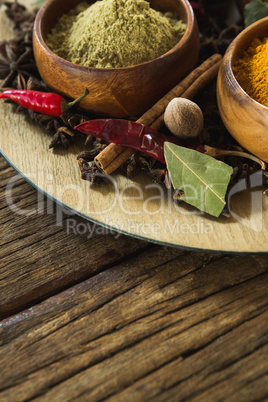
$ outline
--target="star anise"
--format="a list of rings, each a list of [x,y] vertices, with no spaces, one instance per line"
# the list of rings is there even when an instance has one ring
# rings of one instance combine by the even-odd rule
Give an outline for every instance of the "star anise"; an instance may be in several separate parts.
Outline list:
[[[0,4],[6,5],[6,14],[14,24],[17,34],[14,39],[0,42],[0,79],[2,79],[2,89],[7,88],[12,88],[43,91],[48,91],[48,89],[40,77],[34,58],[32,44],[32,33],[34,20],[37,10],[30,11],[16,1],[10,2],[0,0]],[[18,106],[16,109],[17,112],[27,113],[31,119],[41,125],[48,131],[52,132],[53,136],[49,148],[61,145],[68,147],[71,143],[71,138],[77,136],[81,136],[82,134],[72,129],[78,124],[91,118],[74,112],[65,113],[59,117],[55,117],[37,113],[29,109]]]
[[[86,180],[93,184],[98,184],[102,183],[105,179],[105,174],[102,173],[95,164],[93,161],[90,165],[85,159],[79,157],[78,161],[78,165],[80,169],[81,175],[81,179]]]
[[[83,135],[84,134],[72,129],[77,125],[89,119],[84,115],[77,113],[73,113],[67,112],[63,114],[58,118],[54,118],[49,124],[53,123],[56,130],[55,134],[54,134],[50,144],[48,148],[53,148],[57,145],[62,145],[67,149],[72,142],[70,138],[74,137]],[[40,115],[40,119],[44,119],[44,115]],[[49,126],[46,127],[49,129]]]
[[[33,20],[36,13],[36,10],[32,11],[30,11],[23,5],[18,3],[16,0],[11,2],[0,0],[0,5],[5,5],[6,9],[5,12],[9,19],[13,22],[15,30],[16,29],[21,30],[22,25],[26,22],[31,21]]]
[[[2,88],[9,87],[13,87],[15,79],[17,78],[17,88],[18,86],[18,76],[22,76],[25,81],[25,77],[29,77],[33,75],[38,75],[37,69],[34,60],[33,55],[33,51],[31,48],[27,49],[21,54],[20,51],[20,46],[15,40],[3,43],[3,41],[0,46],[0,79],[4,80],[2,83]]]
[[[68,148],[71,143],[71,141],[70,137],[72,137],[74,136],[74,132],[67,127],[62,126],[60,127],[59,127],[57,131],[54,135],[49,146],[49,148],[54,148],[56,145],[61,144],[66,148]]]
[[[101,140],[99,138],[95,138],[92,140],[91,149],[89,150],[85,150],[81,152],[77,155],[77,160],[82,159],[86,161],[87,162],[93,161],[96,155],[97,156],[107,145],[107,143],[105,143]]]
[[[73,130],[72,126],[68,124],[68,121],[64,122],[62,116],[58,117],[51,116],[34,112],[33,111],[24,109],[24,111],[28,111],[28,113],[32,119],[42,126],[48,131],[54,133],[49,146],[50,149],[60,145],[63,145],[66,149],[70,146],[72,142],[71,138],[81,136],[81,133],[75,130]],[[81,118],[84,119],[84,117]]]
[[[3,80],[1,88],[10,87],[22,88],[26,81],[26,78],[33,75],[39,77],[38,71],[34,59],[32,45],[32,33],[34,20],[37,10],[29,11],[22,5],[16,1],[12,2],[0,1],[0,5],[3,4],[6,6],[6,13],[13,23],[17,33],[16,37],[8,41],[2,41],[0,44],[0,79]]]
[[[126,167],[127,175],[128,178],[133,178],[139,171],[144,170],[151,172],[154,165],[155,165],[156,161],[156,160],[144,154],[134,153],[129,159],[124,166]]]

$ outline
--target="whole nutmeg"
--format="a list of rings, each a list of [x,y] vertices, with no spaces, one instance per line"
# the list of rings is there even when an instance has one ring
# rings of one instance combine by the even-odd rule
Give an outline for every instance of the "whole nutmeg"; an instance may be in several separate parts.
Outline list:
[[[166,108],[164,115],[164,120],[166,125],[173,134],[179,138],[184,139],[191,139],[195,138],[199,135],[203,128],[204,121],[203,114],[201,110],[197,104],[187,99],[183,98],[175,98],[171,100]]]

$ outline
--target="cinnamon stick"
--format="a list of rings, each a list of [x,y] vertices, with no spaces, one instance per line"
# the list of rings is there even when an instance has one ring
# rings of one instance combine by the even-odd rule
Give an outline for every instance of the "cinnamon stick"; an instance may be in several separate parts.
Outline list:
[[[96,156],[94,160],[98,168],[102,171],[108,175],[110,174],[123,164],[134,152],[134,149],[127,147],[111,143],[102,151]]]
[[[190,100],[194,98],[198,93],[200,91],[208,85],[217,75],[221,63],[220,59],[216,64],[212,65],[209,69],[199,76],[192,84],[180,97],[185,98]],[[164,122],[164,111],[150,126],[156,130],[158,130],[163,126]]]
[[[185,78],[165,95],[150,109],[141,116],[136,122],[149,126],[164,112],[168,104],[172,99],[176,97],[180,97],[202,74],[208,71],[217,63],[223,58],[220,54],[215,54],[206,60],[199,66],[195,69]]]
[[[219,54],[214,54],[195,69],[191,73],[172,89],[163,97],[150,109],[137,120],[138,123],[153,127],[163,123],[162,116],[169,102],[175,97],[179,97],[186,94],[189,99],[194,97],[198,91],[206,85],[216,76],[222,56]],[[99,169],[105,173],[110,174],[123,164],[135,151],[132,149],[111,143],[102,151],[96,156],[94,160]]]

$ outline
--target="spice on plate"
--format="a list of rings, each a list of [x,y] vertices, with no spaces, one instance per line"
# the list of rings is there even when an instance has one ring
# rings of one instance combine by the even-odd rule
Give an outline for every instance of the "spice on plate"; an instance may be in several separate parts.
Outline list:
[[[164,118],[165,124],[174,135],[179,138],[187,140],[198,137],[201,132],[203,128],[204,123],[204,119],[203,114],[199,106],[194,102],[188,99],[183,98],[179,97],[175,97],[168,105],[164,113]]]
[[[164,122],[164,111],[170,101],[175,97],[181,96],[185,98],[191,99],[203,88],[214,79],[218,72],[222,57],[220,54],[214,54],[195,69],[177,85],[172,89],[143,115],[136,122],[149,126],[150,126],[156,130],[160,129]],[[110,174],[122,165],[133,154],[133,150],[113,143],[111,143],[95,157],[95,162],[105,174]]]
[[[119,119],[95,119],[97,120],[92,120],[81,123],[73,129],[78,130],[85,134],[95,136],[105,140],[109,142],[123,146],[126,146],[145,153],[155,159],[165,164],[164,151],[164,142],[170,142],[178,145],[182,145],[176,137],[171,137],[159,132],[152,128],[136,122]],[[200,152],[205,152],[204,147],[198,143],[192,143],[187,146]]]
[[[106,68],[118,68],[138,64],[152,60],[164,54],[177,44],[185,32],[186,24],[169,12],[164,14],[151,8],[149,2],[142,0],[102,0],[90,5],[84,2],[60,18],[46,39],[48,46],[59,56],[73,63],[89,67]]]
[[[268,41],[268,37],[261,40],[257,38],[253,41],[248,49],[244,51],[240,58],[234,63],[233,68],[234,75],[241,86],[248,94],[250,96],[258,102],[268,107]]]

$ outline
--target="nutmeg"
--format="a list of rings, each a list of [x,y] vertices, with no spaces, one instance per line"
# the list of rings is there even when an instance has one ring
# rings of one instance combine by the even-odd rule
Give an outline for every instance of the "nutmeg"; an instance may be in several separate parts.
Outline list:
[[[197,104],[187,99],[183,98],[175,98],[171,100],[166,108],[164,115],[164,120],[166,125],[173,134],[179,138],[184,139],[190,139],[195,138],[199,135],[203,128],[204,121],[203,114],[201,110]]]

